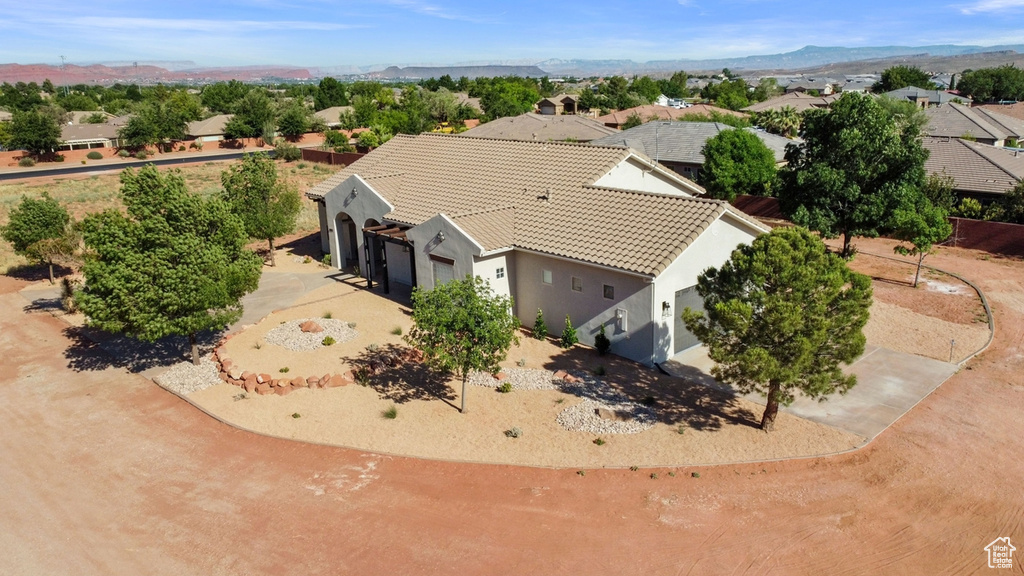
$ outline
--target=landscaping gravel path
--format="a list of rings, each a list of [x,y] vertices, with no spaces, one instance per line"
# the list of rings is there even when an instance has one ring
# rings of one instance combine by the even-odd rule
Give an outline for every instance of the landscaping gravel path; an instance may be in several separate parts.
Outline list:
[[[277,345],[293,351],[307,351],[314,350],[324,347],[323,340],[329,335],[338,343],[346,342],[357,337],[358,333],[348,322],[336,319],[316,318],[300,318],[283,323],[266,334],[265,339],[267,343]],[[324,329],[320,332],[304,332],[300,329],[300,325],[308,321],[313,321]]]

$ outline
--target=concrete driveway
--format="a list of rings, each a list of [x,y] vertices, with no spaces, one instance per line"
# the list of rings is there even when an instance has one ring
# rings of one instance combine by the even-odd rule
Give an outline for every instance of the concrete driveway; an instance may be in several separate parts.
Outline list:
[[[871,440],[899,419],[950,377],[958,371],[957,365],[869,345],[864,353],[847,369],[847,373],[857,375],[857,384],[846,395],[832,394],[820,402],[800,395],[790,406],[781,408],[786,412],[859,435]],[[715,380],[710,374],[713,363],[708,357],[706,347],[698,346],[682,352],[663,364],[662,368],[671,374],[734,392],[732,388]],[[742,397],[765,406],[765,398],[757,394],[748,394]]]

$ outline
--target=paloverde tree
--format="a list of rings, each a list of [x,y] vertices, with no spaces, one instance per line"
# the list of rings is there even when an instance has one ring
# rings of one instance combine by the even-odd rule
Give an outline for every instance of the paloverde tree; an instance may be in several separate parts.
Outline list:
[[[71,219],[66,209],[57,201],[44,192],[39,199],[23,196],[21,202],[10,211],[8,224],[0,228],[0,235],[12,245],[16,254],[23,256],[35,262],[48,264],[50,284],[54,283],[54,262],[74,254],[77,243],[70,225]]]
[[[835,392],[844,393],[857,383],[854,375],[843,375],[840,364],[850,362],[863,353],[866,341],[862,330],[868,319],[872,291],[869,277],[851,271],[838,255],[828,252],[823,242],[803,227],[777,228],[732,252],[730,259],[720,269],[710,268],[699,277],[697,291],[704,300],[704,313],[687,308],[682,315],[687,328],[708,347],[710,358],[716,362],[711,372],[720,381],[733,385],[742,393],[756,392],[766,397],[767,401],[760,427],[767,432],[773,429],[779,405],[790,405],[798,391],[811,398],[821,398]]]
[[[150,342],[172,335],[188,336],[193,363],[200,364],[197,335],[206,330],[221,329],[240,318],[242,313],[241,297],[256,289],[261,272],[261,261],[255,253],[245,247],[248,238],[242,222],[219,197],[203,198],[189,192],[179,172],[161,173],[152,164],[137,171],[128,169],[121,173],[121,193],[127,214],[111,209],[85,217],[82,227],[87,253],[84,267],[85,284],[77,299],[89,326]]]
[[[796,223],[821,233],[826,238],[843,237],[843,257],[852,257],[851,240],[853,236],[875,237],[887,228],[889,217],[899,208],[914,203],[925,178],[924,161],[928,153],[922,146],[916,125],[893,117],[871,97],[848,92],[835,102],[830,110],[812,109],[804,113],[802,145],[788,145],[786,153],[787,166],[780,171],[780,205],[784,213]]]
[[[488,283],[481,278],[468,276],[464,279],[453,280],[427,291],[418,287],[414,289],[412,297],[414,327],[404,339],[411,345],[423,351],[425,361],[430,368],[445,373],[453,373],[462,378],[461,412],[465,414],[466,382],[471,371],[496,372],[511,345],[519,342],[516,332],[519,325],[518,320],[511,314],[512,302],[510,296],[494,295]]]
[[[297,190],[279,181],[275,163],[266,154],[259,152],[243,156],[242,163],[233,166],[222,173],[223,197],[235,214],[239,216],[249,237],[268,241],[271,266],[276,266],[274,251],[274,239],[294,231],[297,216],[301,208],[301,197]]]
[[[774,188],[777,174],[774,155],[756,134],[744,129],[726,129],[706,141],[702,151],[705,160],[699,173],[699,181],[711,197],[731,201],[738,195],[770,196]]]

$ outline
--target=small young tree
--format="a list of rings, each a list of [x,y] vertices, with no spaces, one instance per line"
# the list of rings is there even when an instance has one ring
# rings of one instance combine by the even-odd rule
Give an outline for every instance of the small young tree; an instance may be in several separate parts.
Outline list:
[[[411,345],[423,351],[425,363],[432,369],[457,375],[462,378],[461,412],[465,414],[466,384],[470,371],[496,372],[512,343],[518,343],[516,332],[518,321],[511,313],[512,301],[508,296],[494,295],[489,285],[481,277],[467,277],[461,280],[453,280],[426,291],[418,287],[412,292],[414,327],[404,339]]]
[[[788,406],[797,390],[812,398],[819,398],[837,391],[844,393],[857,383],[855,377],[842,374],[840,364],[850,362],[864,352],[865,340],[862,330],[867,321],[871,299],[870,278],[851,271],[839,256],[828,252],[823,242],[804,228],[794,227],[776,229],[733,251],[730,259],[719,269],[711,268],[699,277],[697,290],[704,300],[704,313],[687,308],[682,315],[687,328],[708,347],[710,356],[716,363],[711,372],[719,380],[736,386],[741,393],[757,392],[768,399],[761,423],[762,430],[772,431],[780,403]]]
[[[922,196],[916,206],[898,209],[892,217],[893,237],[910,245],[901,244],[894,247],[895,252],[903,255],[918,256],[916,271],[913,286],[918,286],[920,272],[925,256],[931,252],[934,244],[946,240],[952,232],[952,227],[948,220],[948,212],[940,206],[936,206]]]
[[[301,208],[301,197],[295,189],[279,181],[274,161],[261,152],[244,156],[241,163],[233,166],[222,173],[223,197],[234,213],[238,215],[244,224],[246,233],[251,237],[268,241],[271,266],[276,266],[274,251],[274,239],[294,231],[297,216]]]
[[[538,308],[538,309],[534,325],[532,329],[532,335],[534,339],[541,340],[546,340],[548,336],[548,330],[545,323],[542,309]]]
[[[48,264],[49,269],[49,277],[51,285],[55,282],[53,267],[55,261],[74,253],[77,244],[70,226],[71,219],[66,209],[45,191],[39,199],[23,196],[21,202],[10,212],[8,225],[0,227],[0,235],[7,241],[11,243],[16,253],[36,262]]]
[[[599,332],[595,337],[595,347],[599,355],[602,356],[606,354],[610,350],[611,342],[606,333],[605,325],[602,323],[599,328]]]
[[[169,335],[183,335],[189,338],[193,363],[199,364],[197,337],[201,331],[224,328],[242,315],[241,297],[256,289],[261,272],[260,258],[245,247],[247,237],[243,223],[219,197],[204,199],[188,192],[180,172],[162,173],[150,164],[137,172],[128,169],[121,173],[122,197],[128,214],[112,209],[87,216],[81,225],[88,255],[84,266],[85,286],[76,298],[91,327],[152,342]]]
[[[573,326],[570,319],[570,317],[567,313],[564,327],[561,335],[560,344],[563,349],[568,349],[575,345],[578,341],[577,331]]]
[[[707,140],[701,152],[706,159],[699,173],[699,181],[711,197],[731,201],[738,195],[770,196],[774,188],[777,175],[774,155],[755,133],[743,129],[728,129]]]

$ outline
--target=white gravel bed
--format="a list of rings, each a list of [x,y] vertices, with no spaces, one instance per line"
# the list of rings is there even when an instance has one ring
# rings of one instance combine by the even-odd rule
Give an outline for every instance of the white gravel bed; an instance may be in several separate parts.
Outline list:
[[[506,368],[501,371],[508,376],[505,380],[499,382],[493,378],[491,374],[484,372],[472,372],[466,382],[476,386],[495,388],[506,382],[510,383],[513,389],[520,390],[548,390],[559,389],[562,383],[560,380],[554,380],[552,371],[541,369]]]
[[[202,358],[198,367],[190,361],[184,361],[173,365],[153,379],[157,384],[164,388],[181,395],[185,395],[223,383],[219,377],[217,367],[210,354]]]
[[[359,334],[356,330],[350,327],[348,322],[336,319],[316,318],[302,318],[286,322],[268,332],[264,339],[267,343],[277,345],[293,351],[307,351],[316,350],[323,347],[322,342],[326,336],[330,336],[339,344],[353,339]],[[300,325],[308,321],[313,321],[323,328],[323,332],[301,332]]]
[[[636,403],[628,402],[613,404],[606,403],[595,400],[586,400],[578,404],[569,407],[560,412],[556,419],[559,424],[567,430],[572,431],[588,432],[596,434],[635,434],[652,428],[656,422],[654,411],[650,408]],[[620,415],[628,415],[629,419],[621,421],[601,418],[596,412],[597,408],[602,408],[614,411]]]

